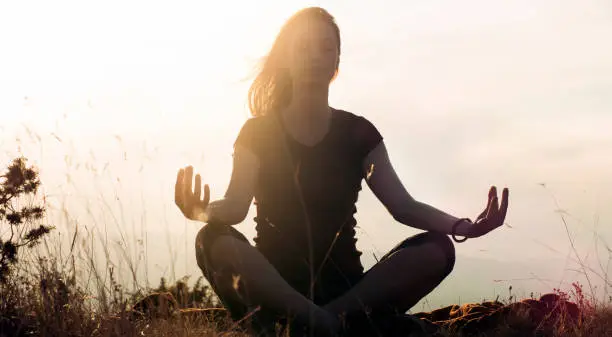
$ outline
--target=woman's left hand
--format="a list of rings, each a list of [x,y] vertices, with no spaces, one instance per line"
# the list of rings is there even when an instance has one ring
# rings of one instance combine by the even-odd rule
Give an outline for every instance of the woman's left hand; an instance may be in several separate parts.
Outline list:
[[[473,224],[468,224],[465,228],[465,233],[461,234],[457,233],[457,234],[472,238],[479,237],[484,235],[503,225],[506,215],[508,207],[508,200],[509,192],[508,188],[503,188],[501,203],[498,201],[497,190],[495,186],[492,186],[489,191],[487,206],[483,212],[479,215]]]

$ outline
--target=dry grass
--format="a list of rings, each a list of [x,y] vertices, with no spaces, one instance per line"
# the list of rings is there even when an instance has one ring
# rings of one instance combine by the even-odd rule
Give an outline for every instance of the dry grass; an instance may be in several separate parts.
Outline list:
[[[78,227],[65,224],[64,228],[73,228],[67,248],[63,243],[49,239],[44,244],[45,249],[30,254],[22,259],[7,284],[0,285],[0,337],[9,336],[210,336],[246,336],[236,325],[226,319],[214,318],[210,315],[194,312],[180,314],[176,311],[153,319],[144,319],[130,310],[134,303],[148,293],[161,290],[169,290],[178,293],[179,307],[213,308],[219,305],[209,289],[200,284],[188,288],[186,282],[155,288],[147,287],[138,272],[138,264],[131,253],[138,250],[142,243],[132,242],[122,235],[120,253],[129,272],[131,287],[127,288],[125,282],[119,282],[116,275],[117,261],[111,262],[112,248],[106,237],[106,231],[95,219],[96,210],[92,210],[86,205],[87,213],[92,214],[93,230],[79,232]],[[580,306],[594,308],[578,326],[572,326],[561,323],[548,330],[539,330],[537,336],[566,337],[572,336],[607,337],[612,336],[612,309],[608,303],[598,303],[592,299],[587,299]],[[485,336],[508,337],[533,335],[533,323],[524,315],[519,313]],[[101,204],[105,211],[109,211],[117,228],[122,228],[123,214],[114,214],[108,204]],[[594,271],[581,264],[585,275]],[[443,331],[442,336],[459,336],[461,335]],[[572,243],[576,259],[580,260]],[[586,296],[572,298],[578,301]],[[71,220],[66,213],[66,222]],[[565,228],[568,223],[562,218]]]
[[[117,288],[103,296],[95,296],[78,285],[76,281],[75,270],[60,270],[61,266],[56,259],[39,259],[36,265],[21,266],[17,276],[10,277],[8,283],[0,286],[0,336],[144,336],[220,336],[219,331],[224,331],[224,336],[234,336],[238,334],[230,331],[231,322],[217,318],[204,310],[196,310],[186,311],[182,314],[169,310],[155,318],[146,318],[137,311],[132,310],[132,304],[142,295],[126,293]],[[198,303],[189,303],[190,306],[207,305],[215,308],[213,299],[204,296]],[[197,293],[198,287],[189,289],[190,294]],[[176,293],[176,286],[167,289]],[[199,290],[208,288],[202,286]]]
[[[218,308],[215,297],[206,286],[199,282],[191,288],[183,280],[172,285],[163,284],[153,289],[141,289],[135,292],[124,290],[112,277],[104,284],[95,285],[96,292],[88,291],[81,286],[77,278],[78,267],[71,263],[64,263],[56,257],[23,259],[9,283],[0,287],[0,336],[167,336],[246,336],[238,327],[227,319],[215,317],[202,310],[194,310],[183,312],[174,309],[187,307],[206,308]],[[579,325],[557,324],[551,329],[540,329],[537,334],[532,333],[534,325],[524,314],[518,313],[510,317],[495,330],[481,336],[509,337],[514,336],[584,336],[595,337],[612,336],[612,307],[594,303],[578,291],[566,296],[581,306],[586,315]],[[133,304],[145,294],[157,291],[167,291],[173,293],[178,300],[173,307],[151,319],[146,319],[131,310]],[[457,333],[442,332],[441,336],[463,336]]]

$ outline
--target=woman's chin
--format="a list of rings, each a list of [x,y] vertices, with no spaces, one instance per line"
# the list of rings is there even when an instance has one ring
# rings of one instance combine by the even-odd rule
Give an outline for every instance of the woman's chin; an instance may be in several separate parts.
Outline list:
[[[298,82],[300,86],[309,87],[323,86],[327,86],[330,84],[331,80],[332,79],[328,76],[324,76],[316,75],[313,74],[313,75],[301,77]]]

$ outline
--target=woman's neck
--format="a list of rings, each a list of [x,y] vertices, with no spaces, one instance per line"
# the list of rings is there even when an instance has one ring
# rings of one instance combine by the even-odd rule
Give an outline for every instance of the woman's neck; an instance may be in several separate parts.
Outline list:
[[[329,86],[318,86],[302,87],[294,86],[292,94],[292,98],[290,104],[284,109],[286,114],[290,119],[297,120],[303,123],[319,123],[328,119],[330,111],[328,99],[329,91]]]

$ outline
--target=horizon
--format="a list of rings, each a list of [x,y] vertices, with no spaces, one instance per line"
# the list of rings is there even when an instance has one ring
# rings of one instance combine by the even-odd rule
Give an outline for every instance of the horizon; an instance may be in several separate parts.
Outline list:
[[[458,4],[448,0],[412,2],[391,1],[375,6],[324,1],[288,3],[269,0],[258,3],[232,1],[206,6],[185,2],[163,5],[108,2],[100,5],[44,4],[35,12],[25,5],[14,4],[0,15],[0,32],[14,32],[0,37],[9,52],[0,61],[0,113],[3,150],[0,161],[6,163],[20,152],[39,168],[49,210],[49,221],[65,239],[79,226],[97,235],[106,234],[111,244],[128,239],[135,246],[124,248],[135,261],[148,263],[142,271],[150,282],[164,275],[200,275],[193,251],[193,240],[201,225],[184,220],[172,200],[175,175],[179,168],[190,163],[211,187],[211,199],[222,197],[230,176],[232,143],[248,115],[246,93],[255,64],[266,53],[283,21],[305,5],[317,4],[329,10],[340,26],[343,46],[339,76],[330,89],[330,105],[368,118],[383,134],[392,162],[405,186],[415,198],[460,217],[474,218],[485,206],[489,185],[511,188],[507,224],[484,237],[455,245],[459,256],[510,263],[526,261],[535,256],[547,262],[565,278],[574,257],[567,235],[573,239],[581,257],[595,265],[609,253],[602,245],[612,240],[612,173],[612,135],[612,45],[604,43],[612,32],[612,7],[601,1],[536,1],[490,2],[474,0]],[[405,237],[419,232],[395,222],[364,184],[357,206],[358,249],[383,254]],[[472,280],[450,278],[441,288],[450,293],[458,283],[493,277],[484,270]],[[254,234],[253,210],[237,228],[251,240]],[[537,279],[523,287],[538,287]],[[560,216],[566,216],[568,234]],[[113,258],[121,260],[122,252],[115,252]],[[72,219],[64,219],[64,207]]]

